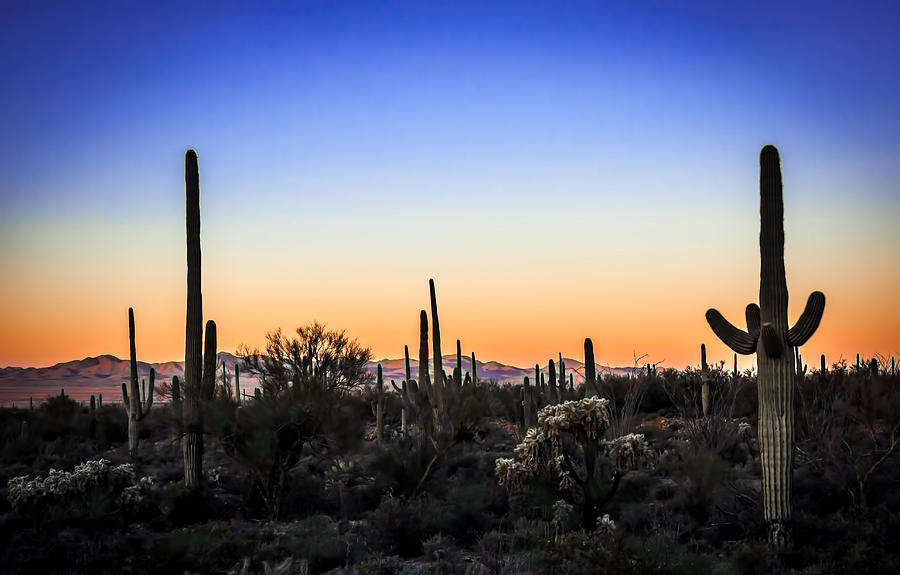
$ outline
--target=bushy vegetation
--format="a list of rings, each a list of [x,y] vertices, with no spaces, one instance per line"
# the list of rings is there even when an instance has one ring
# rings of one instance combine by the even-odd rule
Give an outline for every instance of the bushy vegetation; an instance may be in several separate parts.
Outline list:
[[[896,572],[900,566],[894,544],[900,534],[900,458],[897,447],[900,412],[900,377],[837,365],[827,372],[814,371],[797,378],[794,544],[780,552],[767,545],[761,502],[759,450],[756,440],[754,376],[710,371],[710,406],[705,416],[699,408],[701,378],[695,370],[644,371],[632,377],[607,376],[597,383],[605,397],[597,398],[580,386],[536,412],[533,429],[525,430],[520,385],[471,382],[443,399],[453,405],[455,435],[436,442],[423,430],[399,428],[402,403],[396,393],[387,394],[384,442],[374,443],[371,387],[366,385],[309,394],[287,388],[239,404],[223,394],[206,407],[205,486],[200,490],[184,490],[177,428],[170,404],[157,405],[143,427],[138,459],[128,462],[127,420],[121,406],[107,405],[92,412],[65,397],[52,398],[36,409],[1,409],[3,497],[0,501],[0,562],[9,573],[486,573],[771,573]],[[617,419],[625,435],[611,433],[611,421]],[[636,397],[629,415],[624,397]]]

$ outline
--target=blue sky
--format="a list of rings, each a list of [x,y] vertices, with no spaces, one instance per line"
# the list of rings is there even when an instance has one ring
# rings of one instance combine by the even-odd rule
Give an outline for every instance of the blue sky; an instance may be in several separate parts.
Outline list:
[[[463,288],[463,269],[510,279],[544,261],[594,282],[593,269],[661,268],[684,290],[706,268],[737,260],[754,273],[757,154],[763,143],[775,143],[782,151],[796,261],[831,259],[847,265],[882,265],[900,255],[896,216],[900,203],[899,8],[888,2],[761,3],[757,2],[328,2],[270,3],[4,2],[0,6],[0,104],[5,111],[0,130],[0,263],[21,277],[0,294],[18,307],[44,269],[77,259],[137,260],[159,268],[149,279],[135,265],[122,275],[93,275],[97,287],[178,277],[183,209],[182,153],[191,146],[200,153],[204,214],[211,265],[250,259],[269,266],[287,265],[286,282],[311,274],[324,292],[308,301],[283,300],[282,305],[315,307],[324,321],[348,304],[326,295],[356,293],[328,282],[352,278],[328,267],[354,261],[377,293],[397,291],[392,282],[443,275],[461,299],[481,306],[478,295]],[[249,327],[242,341],[258,341],[274,314]],[[881,349],[900,339],[895,330],[869,346]],[[374,325],[347,326],[379,342]],[[897,287],[897,274],[885,272],[880,290]],[[129,229],[98,253],[111,238],[96,230],[116,230]],[[248,289],[238,306],[268,295]],[[313,319],[299,312],[283,322]],[[385,355],[401,342],[384,343]]]

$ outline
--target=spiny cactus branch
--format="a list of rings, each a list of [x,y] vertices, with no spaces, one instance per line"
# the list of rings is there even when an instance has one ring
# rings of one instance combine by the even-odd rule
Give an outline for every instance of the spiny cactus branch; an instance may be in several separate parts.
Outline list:
[[[787,333],[787,339],[789,344],[796,347],[803,346],[812,336],[818,327],[824,312],[825,304],[825,297],[823,293],[819,291],[815,291],[810,294],[803,312],[793,328],[789,329]]]
[[[732,324],[719,312],[715,309],[711,308],[706,313],[706,319],[713,331],[729,348],[738,353],[744,355],[756,353],[757,337],[736,327]]]

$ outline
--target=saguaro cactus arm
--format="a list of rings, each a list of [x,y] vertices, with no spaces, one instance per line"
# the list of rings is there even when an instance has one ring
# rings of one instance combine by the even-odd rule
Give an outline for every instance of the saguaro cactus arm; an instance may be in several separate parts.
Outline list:
[[[739,354],[748,355],[755,353],[759,333],[749,333],[736,327],[727,320],[720,312],[711,307],[706,313],[706,319],[715,334],[721,340],[730,348]]]
[[[801,346],[807,342],[815,332],[818,327],[824,312],[825,304],[825,297],[823,293],[815,290],[808,298],[804,311],[794,326],[787,331],[787,339],[789,344],[795,347]]]

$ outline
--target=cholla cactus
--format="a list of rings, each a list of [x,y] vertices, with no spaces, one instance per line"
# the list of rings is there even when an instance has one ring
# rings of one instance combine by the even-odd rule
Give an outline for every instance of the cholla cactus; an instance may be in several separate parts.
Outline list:
[[[102,488],[117,491],[123,490],[134,483],[134,467],[130,464],[114,466],[107,459],[100,459],[85,462],[77,466],[70,472],[51,469],[46,477],[17,476],[7,482],[7,497],[13,507],[20,515],[31,518],[39,522],[47,508],[54,504],[82,497],[94,488]]]
[[[752,426],[747,422],[740,422],[738,425],[738,435],[743,441],[747,442],[751,439],[752,433]]]
[[[611,443],[607,451],[618,469],[634,469],[640,466],[642,462],[650,460],[651,452],[643,434],[629,434],[615,439]]]
[[[597,519],[597,511],[610,500],[617,488],[622,475],[627,471],[651,462],[651,451],[642,434],[631,434],[608,442],[603,438],[609,424],[606,398],[591,397],[547,406],[540,410],[537,417],[538,425],[528,430],[522,442],[514,448],[515,459],[497,458],[495,470],[499,484],[512,494],[522,489],[525,480],[533,478],[556,484],[558,490],[568,494],[570,499],[581,507],[583,527],[591,531]],[[610,485],[605,476],[601,471],[604,466],[614,468]]]
[[[610,518],[608,514],[604,514],[603,516],[597,519],[597,526],[595,530],[595,534],[603,536],[609,536],[614,535],[616,528],[614,521]]]

